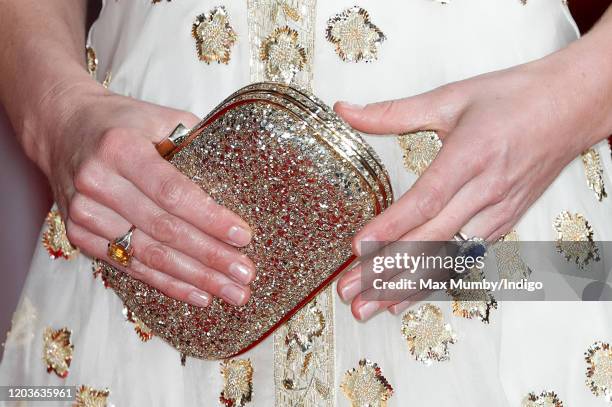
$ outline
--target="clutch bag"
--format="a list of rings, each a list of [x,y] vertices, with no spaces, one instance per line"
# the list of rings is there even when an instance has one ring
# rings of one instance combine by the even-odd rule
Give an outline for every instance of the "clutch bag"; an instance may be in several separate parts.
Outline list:
[[[251,284],[252,296],[245,306],[234,306],[215,298],[209,307],[201,308],[173,299],[103,262],[102,269],[106,284],[114,290],[130,312],[184,355],[206,359],[222,359],[242,353],[258,344],[311,300],[353,261],[350,241],[357,231],[392,203],[392,193],[388,174],[373,149],[326,105],[306,91],[277,83],[255,83],[232,94],[195,127],[179,137],[167,139],[158,145],[158,151],[183,173],[220,203],[237,213],[251,226],[254,236],[250,244],[241,250],[254,261],[258,275]]]

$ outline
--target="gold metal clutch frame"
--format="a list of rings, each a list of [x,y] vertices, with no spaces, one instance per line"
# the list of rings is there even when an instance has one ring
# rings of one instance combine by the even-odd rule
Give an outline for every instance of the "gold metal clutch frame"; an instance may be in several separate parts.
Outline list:
[[[245,219],[254,231],[254,240],[243,250],[256,264],[257,277],[251,285],[252,297],[246,305],[237,308],[216,298],[209,307],[199,308],[171,298],[105,263],[102,268],[105,279],[132,312],[158,335],[185,355],[206,359],[221,359],[239,354],[255,346],[306,304],[354,260],[351,251],[351,239],[358,230],[392,203],[392,192],[388,174],[374,151],[327,106],[308,92],[278,83],[257,83],[239,90],[224,101],[193,129],[160,143],[158,149],[162,155],[215,199]]]

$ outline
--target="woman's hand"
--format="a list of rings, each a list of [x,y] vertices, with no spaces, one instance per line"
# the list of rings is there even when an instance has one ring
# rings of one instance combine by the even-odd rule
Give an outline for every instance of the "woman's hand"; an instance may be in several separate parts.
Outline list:
[[[235,214],[222,207],[157,153],[154,144],[170,134],[179,121],[186,126],[194,126],[199,120],[191,114],[139,101],[112,93],[95,84],[59,92],[62,102],[46,101],[45,106],[53,106],[55,120],[45,126],[48,133],[48,174],[59,208],[64,215],[69,240],[87,254],[109,261],[106,252],[108,242],[126,233],[132,224],[137,227],[132,239],[134,259],[128,269],[115,265],[170,296],[200,306],[207,306],[213,295],[238,306],[246,303],[250,294],[248,286],[255,276],[254,264],[236,249],[249,243],[251,236],[249,226]],[[57,106],[65,106],[64,110],[58,113]]]
[[[610,134],[610,75],[605,78],[596,74],[605,67],[592,67],[575,55],[584,51],[580,48],[558,53],[532,63],[450,84],[418,96],[359,107],[345,103],[337,103],[335,109],[347,122],[359,131],[372,134],[397,134],[422,130],[436,130],[443,143],[442,149],[430,166],[411,188],[397,202],[358,233],[354,241],[354,252],[360,256],[361,241],[448,241],[460,230],[469,236],[478,236],[493,242],[509,230],[552,182],[566,165],[584,150]],[[352,300],[352,311],[356,318],[364,320],[389,307],[392,312],[399,312],[410,303],[410,299],[399,306],[395,301],[363,301],[359,266],[342,276],[337,287],[343,300]]]

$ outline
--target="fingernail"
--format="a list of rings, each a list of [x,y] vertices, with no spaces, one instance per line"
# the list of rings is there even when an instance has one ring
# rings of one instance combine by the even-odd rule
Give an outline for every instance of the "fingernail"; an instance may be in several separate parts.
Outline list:
[[[358,312],[359,320],[364,321],[370,318],[378,311],[379,307],[378,303],[376,302],[366,302],[359,308]]]
[[[397,315],[409,308],[412,303],[411,301],[404,301],[402,302],[394,305],[390,307],[389,308],[389,312],[394,315]]]
[[[230,228],[228,233],[228,237],[231,243],[237,246],[245,246],[250,242],[251,238],[251,233],[246,229],[240,226],[234,226]]]
[[[361,281],[360,277],[358,277],[348,282],[347,282],[345,286],[341,288],[340,293],[342,300],[347,301],[352,299],[361,292]]]
[[[344,101],[341,101],[338,103],[342,104],[342,107],[354,110],[360,110],[364,108],[364,106],[359,104],[356,104]]]
[[[255,272],[247,266],[241,263],[232,263],[229,268],[229,273],[239,282],[245,284],[249,284],[253,280]]]
[[[222,298],[234,305],[240,306],[245,304],[247,296],[245,290],[233,284],[226,284],[221,290],[220,294]]]
[[[192,291],[188,296],[188,300],[193,304],[200,307],[206,307],[209,305],[210,301],[210,295],[204,292],[198,291]]]
[[[372,235],[366,235],[358,240],[355,246],[355,254],[359,257],[366,254],[371,253],[383,246],[379,244],[374,244],[370,242],[377,242],[376,237]],[[367,245],[364,248],[364,242]]]

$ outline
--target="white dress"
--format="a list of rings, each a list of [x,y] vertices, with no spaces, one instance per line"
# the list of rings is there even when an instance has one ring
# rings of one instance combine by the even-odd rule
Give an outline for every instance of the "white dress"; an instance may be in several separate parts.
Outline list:
[[[301,326],[313,334],[309,350],[288,349],[286,326],[238,359],[226,363],[188,358],[183,366],[178,351],[155,336],[149,339],[147,328],[125,319],[122,301],[92,273],[92,259],[81,254],[53,259],[42,244],[36,251],[0,367],[0,384],[83,385],[81,405],[86,397],[114,406],[216,406],[223,395],[226,405],[281,406],[348,406],[352,405],[501,407],[543,405],[578,407],[605,406],[611,391],[611,353],[603,347],[612,341],[612,304],[603,302],[501,302],[491,311],[490,323],[454,315],[450,301],[433,302],[456,335],[454,343],[447,342],[448,361],[417,362],[401,332],[402,318],[384,312],[366,323],[357,322],[332,287],[317,300],[324,326]],[[568,8],[559,0],[450,0],[443,2],[432,0],[242,0],[107,0],[89,35],[89,44],[98,61],[93,73],[114,92],[204,115],[231,93],[250,82],[268,79],[273,73],[309,88],[329,105],[338,100],[365,103],[415,95],[446,83],[534,60],[557,50],[579,37]],[[564,210],[569,212],[565,222],[589,223],[595,240],[612,241],[612,198],[597,199],[597,186],[588,187],[583,159],[577,157],[514,227],[520,240],[553,241],[559,237],[552,223]],[[289,45],[304,48],[305,59],[295,75],[260,57],[260,46],[283,25],[298,33],[298,41]],[[417,179],[404,165],[403,152],[396,137],[367,137],[388,169],[397,198]],[[347,38],[326,38],[327,21],[345,10],[370,41],[354,45],[364,58],[359,60]],[[612,188],[612,161],[609,147],[604,142],[593,148],[600,158],[589,163],[603,166],[602,185]],[[42,348],[55,340],[59,350],[47,350],[58,359],[48,372]],[[612,268],[610,253],[602,253],[599,265],[609,272]],[[195,40],[203,32],[224,36],[222,41]],[[219,24],[192,31],[194,21],[205,12],[199,24]],[[596,367],[591,383],[586,383],[589,363]],[[58,231],[45,224],[42,239]],[[351,8],[355,3],[369,13],[369,24],[363,13]],[[552,404],[528,404],[529,392],[536,403],[548,400]],[[72,348],[63,342],[69,331]],[[591,346],[592,356],[585,361],[585,354]],[[69,370],[64,362],[71,353]]]

